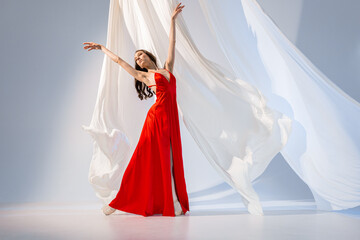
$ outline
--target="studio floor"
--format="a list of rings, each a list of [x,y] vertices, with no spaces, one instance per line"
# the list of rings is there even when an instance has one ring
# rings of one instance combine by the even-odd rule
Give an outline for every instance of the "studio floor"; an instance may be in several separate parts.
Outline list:
[[[252,216],[243,208],[227,206],[190,206],[190,211],[185,215],[174,217],[164,217],[160,215],[145,217],[128,213],[116,212],[109,216],[105,216],[101,210],[102,205],[98,203],[66,203],[36,203],[1,205],[0,210],[0,239],[142,239],[255,239],[318,239],[341,239],[345,240],[360,239],[360,215],[357,209],[332,212],[317,211],[314,203],[308,202],[263,202],[264,216]]]

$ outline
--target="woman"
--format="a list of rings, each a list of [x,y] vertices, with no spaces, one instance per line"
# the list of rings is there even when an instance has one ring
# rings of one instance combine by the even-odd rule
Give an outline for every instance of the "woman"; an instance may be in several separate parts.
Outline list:
[[[176,16],[182,11],[183,7],[180,2],[173,12],[171,20],[170,34],[168,56],[163,69],[158,68],[156,62],[156,58],[149,52],[145,50],[137,50],[134,57],[135,61],[135,69],[122,59],[111,52],[102,45],[90,42],[85,42],[84,49],[92,50],[97,49],[101,50],[122,67],[135,78],[135,86],[140,99],[150,97],[154,94],[149,90],[153,90],[157,97],[156,102],[149,110],[144,123],[138,143],[123,176],[119,192],[115,198],[107,205],[103,207],[104,214],[109,215],[117,210],[147,216],[158,214],[165,216],[177,216],[185,213],[189,210],[189,206],[184,175],[179,122],[176,98],[176,79],[172,74],[175,56],[175,22]],[[146,89],[149,93],[144,93]]]

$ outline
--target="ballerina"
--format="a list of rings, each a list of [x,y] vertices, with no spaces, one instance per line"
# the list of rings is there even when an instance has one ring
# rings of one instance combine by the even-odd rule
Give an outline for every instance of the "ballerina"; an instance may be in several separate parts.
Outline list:
[[[146,50],[142,49],[137,50],[134,56],[135,68],[109,50],[103,45],[91,42],[85,42],[84,49],[93,50],[101,50],[122,67],[135,78],[135,86],[138,96],[141,100],[153,97],[153,91],[156,95],[156,101],[148,111],[140,136],[138,143],[123,176],[119,191],[114,199],[102,209],[105,215],[110,215],[117,210],[147,216],[158,214],[165,216],[177,216],[189,212],[189,205],[184,175],[181,143],[178,111],[176,99],[176,79],[173,73],[175,54],[175,19],[185,6],[179,3],[174,10],[171,19],[168,54],[163,69],[159,69],[154,55]]]

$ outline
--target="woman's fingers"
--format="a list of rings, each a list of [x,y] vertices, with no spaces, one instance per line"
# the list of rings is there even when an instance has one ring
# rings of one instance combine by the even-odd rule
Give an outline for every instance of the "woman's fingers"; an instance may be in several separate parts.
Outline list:
[[[180,12],[181,12],[183,8],[185,5],[180,7],[175,11]]]
[[[180,6],[182,4],[180,3],[176,6],[175,10],[177,10],[181,9],[186,5]]]
[[[98,48],[98,44],[91,42],[86,42],[82,43],[86,46],[84,46],[85,51],[87,49],[89,51],[93,50]]]
[[[89,42],[84,42],[86,43],[82,43],[85,45],[84,47],[85,49],[90,47],[91,45],[91,43]],[[89,44],[87,45],[84,44]]]
[[[181,6],[181,3],[179,3],[174,10],[173,14],[173,18],[177,18],[176,17],[182,10],[185,6],[186,5]]]
[[[182,6],[179,6],[175,9],[177,10],[181,9],[186,5]]]
[[[92,42],[85,42],[83,43],[84,45],[87,44],[86,47],[93,46],[95,44]]]
[[[86,45],[84,47],[84,49],[88,49],[88,51],[90,51],[96,49],[100,49],[99,45],[100,46],[101,45],[91,42],[85,42],[82,44]]]

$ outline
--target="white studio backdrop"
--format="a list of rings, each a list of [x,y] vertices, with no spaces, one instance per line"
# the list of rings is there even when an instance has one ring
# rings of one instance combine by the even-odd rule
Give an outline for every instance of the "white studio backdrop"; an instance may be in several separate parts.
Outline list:
[[[3,111],[1,115],[2,123],[2,156],[0,172],[2,194],[0,198],[0,202],[63,201],[97,201],[94,192],[87,180],[87,176],[92,153],[92,139],[79,129],[80,125],[88,122],[91,115],[96,97],[103,58],[102,53],[87,53],[82,48],[81,43],[85,41],[106,43],[109,6],[109,2],[87,1],[72,2],[68,1],[46,3],[37,1],[19,3],[10,1],[2,4],[0,11],[2,37],[0,41],[2,46],[7,46],[2,51],[0,101]],[[335,1],[297,1],[293,6],[280,0],[268,2],[264,0],[259,2],[287,35],[315,64],[335,82],[355,99],[360,99],[357,95],[359,74],[358,70],[350,64],[359,63],[358,38],[353,21],[360,4],[355,1],[346,1],[342,3]],[[216,198],[230,193],[239,197],[235,200],[241,204],[240,195],[234,191],[220,192],[230,188],[208,162],[200,150],[193,147],[196,143],[186,129],[184,123],[180,120],[183,142],[185,171],[189,189],[190,203],[197,201],[211,204]],[[226,62],[230,59],[218,43],[224,40],[214,35],[205,17],[216,6],[216,1],[182,1],[186,6],[182,14],[191,36],[202,55],[230,71],[237,68]],[[253,186],[262,200],[303,199],[311,198],[312,194],[308,188],[283,159],[280,152]],[[138,107],[150,107],[152,101],[142,102],[134,96],[132,104]],[[131,63],[133,53],[139,46],[132,45],[123,57]],[[260,74],[258,78],[247,79],[248,83],[261,79],[262,69],[242,68],[240,69]],[[278,101],[270,99],[269,104],[284,112],[288,110],[287,106],[278,105]],[[239,64],[256,64],[256,57],[250,57],[241,60]],[[272,86],[260,81],[258,87],[267,96],[266,90]],[[133,79],[128,76],[128,94],[135,94],[135,89],[131,89]],[[227,10],[230,6],[239,7],[239,3],[230,1],[221,7]],[[180,66],[175,63],[175,76],[181,81]],[[21,47],[25,38],[30,46],[41,46],[42,51],[37,48]],[[143,118],[133,119],[135,125],[141,125],[147,111],[143,111]],[[168,42],[165,35],[163,42],[165,47],[159,51],[166,51]],[[249,34],[236,39],[246,38],[256,44]],[[17,61],[20,54],[26,61]],[[244,25],[234,25],[242,29],[246,29]],[[159,60],[164,62],[164,55],[160,55]],[[15,18],[14,11],[22,13]],[[285,15],[290,10],[295,14]],[[340,44],[345,48],[335,49]],[[141,131],[133,126],[132,131]],[[190,162],[196,166],[188,168]],[[199,168],[203,177],[199,179]],[[162,33],[166,33],[168,29],[163,28]],[[321,28],[323,34],[317,34]],[[230,15],[222,20],[227,21]],[[307,145],[301,145],[301,150]]]
[[[241,195],[243,204],[252,215],[263,215],[260,200],[252,184],[265,170],[273,158],[280,150],[286,161],[312,191],[319,209],[326,210],[340,210],[358,206],[360,197],[359,150],[356,144],[360,137],[359,123],[360,105],[329,80],[290,42],[260,8],[256,1],[250,0],[221,2],[204,0],[199,2],[207,24],[217,42],[210,49],[219,48],[226,60],[215,63],[205,58],[197,48],[181,15],[177,20],[177,67],[174,72],[178,79],[177,94],[181,118],[197,145],[188,151],[198,147],[218,174]],[[142,122],[135,124],[134,119],[141,119],[150,106],[133,104],[136,95],[131,93],[127,73],[105,55],[96,104],[90,126],[82,126],[94,138],[94,151],[89,174],[89,179],[99,198],[108,204],[116,195],[124,172],[137,143]],[[158,57],[161,66],[166,53],[164,46],[168,41],[169,19],[177,1],[142,1],[110,0],[107,47],[119,55],[131,58],[133,51],[128,51],[131,43],[139,48],[148,49]],[[208,179],[198,174],[189,183]],[[195,169],[195,164],[191,161],[185,167]]]

